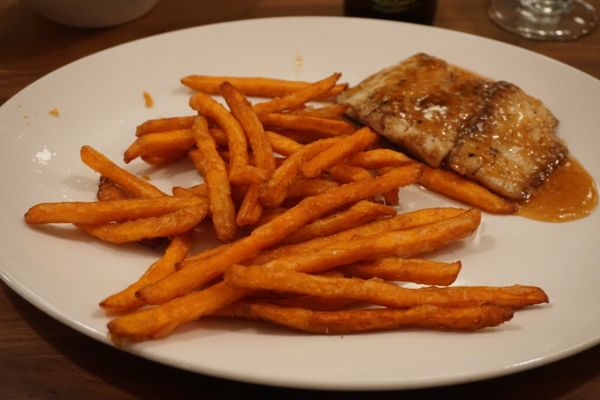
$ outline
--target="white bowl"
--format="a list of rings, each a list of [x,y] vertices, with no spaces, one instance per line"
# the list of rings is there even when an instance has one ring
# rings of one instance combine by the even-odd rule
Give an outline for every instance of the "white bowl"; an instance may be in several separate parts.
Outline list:
[[[159,0],[22,0],[29,8],[41,14],[47,18],[57,23],[69,26],[87,28],[95,28],[112,26],[121,24],[132,20],[143,15],[152,9]]]

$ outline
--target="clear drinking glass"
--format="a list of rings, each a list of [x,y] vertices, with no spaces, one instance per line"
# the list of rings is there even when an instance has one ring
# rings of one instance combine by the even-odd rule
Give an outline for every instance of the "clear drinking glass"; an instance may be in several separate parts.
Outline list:
[[[488,7],[488,13],[491,19],[501,27],[511,32],[530,39],[543,40],[573,40],[590,32],[597,26],[597,15],[593,6],[583,0],[490,0]]]

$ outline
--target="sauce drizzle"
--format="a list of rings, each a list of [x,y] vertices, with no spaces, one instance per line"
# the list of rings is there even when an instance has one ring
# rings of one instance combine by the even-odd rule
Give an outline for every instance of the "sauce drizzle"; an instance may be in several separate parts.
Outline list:
[[[520,204],[517,214],[524,217],[545,222],[564,222],[579,219],[588,215],[596,208],[598,201],[597,189],[593,179],[581,164],[574,157],[569,157],[569,159],[561,165],[550,175],[549,179],[534,192],[528,200]]]

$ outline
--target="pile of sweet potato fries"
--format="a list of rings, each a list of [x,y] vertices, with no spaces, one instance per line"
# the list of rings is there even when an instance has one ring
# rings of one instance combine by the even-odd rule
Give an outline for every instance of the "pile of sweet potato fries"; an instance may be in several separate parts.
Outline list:
[[[164,193],[147,180],[130,173],[88,145],[81,148],[81,160],[101,176],[96,201],[35,204],[24,216],[28,224],[68,223],[101,240],[117,243],[169,240],[163,254],[137,281],[99,303],[113,318],[107,326],[113,341],[152,339],[165,336],[182,324],[207,316],[259,319],[307,332],[337,334],[410,327],[433,329],[472,330],[498,325],[512,318],[515,309],[549,301],[542,289],[531,286],[452,286],[462,266],[459,261],[451,263],[418,258],[471,235],[480,225],[481,211],[510,214],[514,206],[478,185],[445,171],[429,168],[399,152],[385,147],[377,134],[344,118],[345,106],[330,101],[348,86],[339,82],[339,72],[313,83],[263,78],[188,76],[181,81],[194,91],[190,99],[191,115],[146,121],[137,127],[136,138],[123,154],[126,164],[139,158],[157,168],[188,159],[204,180],[191,187],[172,187],[172,194]],[[399,188],[415,183],[462,201],[476,208],[431,208],[398,214]],[[221,246],[190,255],[193,229],[208,217]],[[402,287],[402,281],[422,284],[419,288]],[[259,97],[264,100],[251,103],[248,97]]]

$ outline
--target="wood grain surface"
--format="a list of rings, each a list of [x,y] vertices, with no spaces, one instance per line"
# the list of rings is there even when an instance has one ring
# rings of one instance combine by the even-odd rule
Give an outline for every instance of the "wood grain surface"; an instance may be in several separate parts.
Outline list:
[[[170,399],[187,398],[218,399],[241,398],[246,399],[386,399],[401,395],[403,399],[442,399],[446,398],[483,399],[600,400],[600,346],[549,365],[521,373],[496,379],[448,387],[398,392],[328,392],[293,390],[232,382],[182,371],[136,357],[90,339],[52,319],[32,306],[1,282],[0,287],[0,399]],[[131,40],[178,29],[223,21],[274,16],[299,15],[342,15],[342,2],[331,0],[161,0],[151,12],[127,24],[107,29],[75,29],[57,25],[28,10],[21,2],[14,0],[0,0],[0,105],[31,83],[57,68],[90,54]],[[469,0],[440,0],[434,25],[507,42],[552,57],[600,79],[600,30],[576,41],[564,43],[544,43],[522,39],[500,30],[485,15],[485,1]],[[600,10],[600,0],[592,0],[593,4]]]

